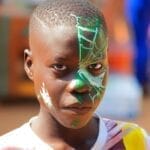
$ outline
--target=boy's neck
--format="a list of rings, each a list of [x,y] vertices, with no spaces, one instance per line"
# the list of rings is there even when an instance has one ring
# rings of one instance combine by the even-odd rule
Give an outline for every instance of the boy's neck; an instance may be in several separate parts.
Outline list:
[[[31,126],[33,131],[44,141],[47,143],[51,144],[54,142],[52,141],[60,143],[62,140],[62,143],[65,143],[72,146],[72,147],[76,147],[78,144],[78,146],[82,144],[86,145],[90,147],[94,144],[97,138],[99,131],[99,120],[93,117],[89,123],[84,127],[80,129],[73,129],[67,128],[58,123],[51,115],[46,112],[41,110],[39,114],[37,119],[33,121]],[[54,145],[56,145],[55,143]]]

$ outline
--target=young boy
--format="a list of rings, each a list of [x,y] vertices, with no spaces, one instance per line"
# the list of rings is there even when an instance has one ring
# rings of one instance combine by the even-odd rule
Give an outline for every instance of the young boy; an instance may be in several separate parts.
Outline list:
[[[30,46],[30,50],[25,50],[25,70],[29,78],[33,81],[36,95],[40,105],[40,110],[38,116],[31,119],[30,121],[19,128],[5,135],[0,138],[0,150],[6,150],[10,149],[17,150],[75,150],[73,149],[82,150],[133,150],[144,150],[148,149],[148,137],[145,132],[141,128],[134,124],[121,122],[100,118],[99,114],[94,114],[95,111],[102,99],[105,90],[108,71],[107,48],[108,44],[106,27],[104,19],[101,13],[87,0],[49,0],[40,4],[34,11],[30,20],[30,30],[29,34]]]

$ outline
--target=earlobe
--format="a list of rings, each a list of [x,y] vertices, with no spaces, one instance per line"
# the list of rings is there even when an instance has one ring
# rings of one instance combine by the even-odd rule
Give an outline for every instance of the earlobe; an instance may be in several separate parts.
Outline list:
[[[25,49],[24,52],[24,68],[26,73],[29,78],[29,79],[33,81],[33,64],[32,57],[32,53],[29,49]]]

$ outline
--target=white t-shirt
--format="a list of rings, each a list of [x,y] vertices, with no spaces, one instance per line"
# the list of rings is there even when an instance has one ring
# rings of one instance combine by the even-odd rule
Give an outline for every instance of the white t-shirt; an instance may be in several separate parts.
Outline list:
[[[28,123],[26,123],[20,127],[0,137],[0,150],[54,150],[53,147],[48,145],[39,138],[32,130],[30,125],[32,120],[36,118],[32,118]],[[98,118],[100,119],[99,130],[100,131],[98,135],[98,137],[95,143],[91,149],[92,150],[106,150],[110,148],[113,150],[117,150],[115,148],[116,146],[114,145],[117,145],[121,148],[118,150],[123,150],[123,142],[118,142],[124,138],[122,137],[126,134],[120,134],[120,132],[124,124],[124,123],[117,124],[115,120],[114,122],[113,120]],[[150,146],[148,149],[148,143],[150,144],[150,137],[148,140],[148,136],[145,136],[146,146],[147,148],[144,150],[150,150]],[[116,144],[116,143],[120,143],[121,144]],[[149,139],[149,143],[148,141]]]
[[[32,118],[28,123],[26,123],[20,127],[6,134],[1,137],[0,138],[0,150],[8,150],[6,149],[13,150],[53,150],[53,147],[52,147],[48,145],[39,138],[32,130],[30,126],[31,121],[36,118]],[[101,132],[100,133],[98,136],[97,140],[92,149],[93,150],[100,150],[104,145],[107,139],[107,130],[103,121],[101,121],[100,125],[99,123],[99,128]]]

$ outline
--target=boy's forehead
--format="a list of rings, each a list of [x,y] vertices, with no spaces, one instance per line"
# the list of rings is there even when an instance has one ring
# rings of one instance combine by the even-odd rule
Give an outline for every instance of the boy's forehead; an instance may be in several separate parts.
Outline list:
[[[45,25],[40,25],[37,30],[30,30],[30,34],[29,38],[30,40],[30,44],[31,46],[34,42],[31,41],[37,40],[37,42],[44,41],[46,45],[47,42],[47,44],[52,42],[56,40],[59,40],[58,43],[64,40],[70,40],[74,38],[77,38],[76,29],[71,26],[60,25],[52,27],[49,27]]]
[[[98,54],[101,50],[101,54],[102,52],[107,46],[107,37],[105,33],[106,32],[103,27],[102,23],[98,18],[94,18],[94,19],[82,17],[74,16],[72,14],[72,18],[73,16],[77,24],[73,25],[66,25],[68,24],[57,25],[49,27],[40,20],[38,20],[39,22],[39,28],[37,33],[34,37],[40,36],[40,38],[36,38],[43,41],[45,45],[56,42],[56,39],[58,45],[62,43],[63,42],[67,44],[72,44],[67,46],[75,46],[75,44],[78,45],[78,50],[80,55],[80,59],[83,59],[87,54],[92,52],[94,49],[94,51],[98,51],[98,53],[94,53],[92,54],[96,56],[91,59],[95,59],[97,57],[102,57],[98,55]],[[39,42],[41,41],[37,41],[37,43]],[[29,35],[32,36],[32,34]]]
[[[72,32],[74,28],[74,32],[75,32],[77,28],[76,27],[78,26],[86,28],[91,28],[91,29],[96,27],[100,28],[98,27],[103,27],[104,32],[106,32],[106,28],[104,27],[105,25],[104,21],[102,17],[92,16],[94,17],[82,16],[78,16],[71,13],[68,17],[69,18],[73,18],[70,20],[75,20],[69,23],[67,22],[61,22],[61,21],[58,23],[50,25],[42,19],[41,20],[38,16],[34,15],[31,18],[31,20],[35,20],[33,24],[32,22],[30,25],[30,29],[31,31],[35,29],[35,30],[39,30],[39,29],[47,32],[52,30],[53,32],[55,28],[57,29],[58,27],[63,30],[64,27],[69,30],[72,29]],[[60,29],[59,31],[61,31]]]

